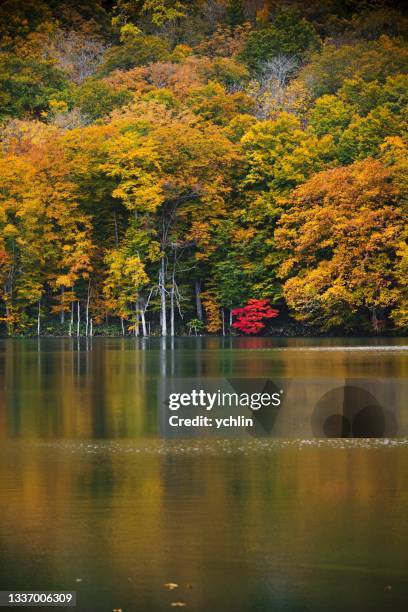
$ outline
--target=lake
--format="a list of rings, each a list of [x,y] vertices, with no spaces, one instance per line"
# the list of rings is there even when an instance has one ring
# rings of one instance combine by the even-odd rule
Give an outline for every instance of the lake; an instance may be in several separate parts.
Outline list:
[[[160,429],[157,396],[158,380],[168,378],[274,378],[309,381],[312,392],[317,380],[390,379],[397,386],[408,378],[408,339],[306,339],[190,337],[170,340],[121,338],[0,340],[0,590],[76,590],[79,612],[171,610],[171,604],[186,603],[185,610],[226,612],[267,611],[406,611],[408,592],[408,437],[387,438],[233,437],[167,438]],[[397,393],[400,417],[406,419],[408,408]],[[167,582],[179,585],[172,590],[164,587]]]

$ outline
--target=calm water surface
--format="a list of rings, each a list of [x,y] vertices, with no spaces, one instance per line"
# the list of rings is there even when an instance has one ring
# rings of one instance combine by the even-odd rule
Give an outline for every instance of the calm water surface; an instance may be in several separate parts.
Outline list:
[[[186,602],[186,610],[226,612],[267,611],[400,611],[408,609],[408,440],[305,440],[237,439],[165,440],[158,435],[156,396],[159,377],[281,377],[293,379],[336,378],[408,378],[408,339],[336,339],[310,340],[188,338],[171,340],[95,339],[91,341],[61,339],[37,340],[2,340],[0,346],[0,590],[76,590],[79,612],[171,610],[171,602]],[[171,592],[162,587],[169,581],[180,585]]]

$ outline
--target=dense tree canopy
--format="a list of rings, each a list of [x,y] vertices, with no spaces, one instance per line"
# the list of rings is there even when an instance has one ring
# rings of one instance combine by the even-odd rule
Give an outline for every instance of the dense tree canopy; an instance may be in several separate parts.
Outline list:
[[[142,333],[253,333],[300,329],[305,332],[406,330],[408,326],[407,134],[408,62],[406,16],[400,4],[389,2],[270,2],[258,0],[120,0],[114,4],[97,0],[27,2],[8,0],[0,5],[0,313],[3,333]],[[275,317],[264,317],[266,325],[234,326],[233,313],[244,313],[262,303]]]

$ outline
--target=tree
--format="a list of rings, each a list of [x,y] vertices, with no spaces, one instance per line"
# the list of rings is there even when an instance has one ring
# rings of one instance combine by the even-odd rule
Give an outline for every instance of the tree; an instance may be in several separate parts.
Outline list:
[[[250,112],[253,107],[253,101],[249,96],[242,92],[229,94],[224,87],[220,83],[212,82],[202,87],[192,88],[189,92],[187,103],[193,112],[205,121],[209,121],[221,125],[228,123],[232,118],[238,114],[245,114]]]
[[[0,8],[0,39],[2,42],[2,46],[11,46],[27,36],[30,32],[34,31],[43,24],[50,21],[52,17],[50,9],[46,2],[39,0],[7,0],[1,3]]]
[[[187,8],[189,3],[185,0],[118,0],[115,7],[119,22],[125,22],[129,20],[138,21],[143,15],[147,15],[155,26],[162,26],[169,22],[185,17]]]
[[[5,306],[6,323],[19,324],[21,328],[30,323],[30,314],[34,305],[38,305],[38,320],[40,315],[42,296],[51,293],[65,310],[64,290],[72,291],[77,282],[89,277],[92,247],[89,219],[81,213],[77,199],[77,191],[69,176],[70,168],[61,146],[54,140],[46,140],[37,144],[27,141],[22,144],[24,153],[18,155],[11,149],[7,155],[0,158],[0,175],[2,184],[1,201],[1,245],[0,250],[3,254],[3,264],[6,268],[2,295]]]
[[[107,47],[105,42],[100,38],[90,36],[89,32],[79,32],[74,30],[66,31],[61,29],[55,33],[49,46],[49,52],[53,58],[57,61],[60,68],[67,74],[74,83],[79,84],[85,79],[93,75],[101,62]]]
[[[406,279],[402,276],[404,249],[407,237],[407,226],[401,206],[403,194],[394,178],[393,170],[377,160],[368,159],[361,162],[317,174],[295,191],[290,209],[282,216],[275,234],[277,245],[286,252],[286,259],[281,268],[282,277],[287,279],[284,288],[285,299],[297,319],[314,324],[323,329],[338,327],[353,329],[364,323],[364,318],[370,313],[372,326],[378,330],[379,318],[387,314],[397,320],[396,311],[406,295]]]
[[[0,55],[0,121],[6,117],[25,117],[29,116],[38,118],[42,112],[47,109],[49,99],[55,97],[67,88],[67,81],[64,73],[58,68],[53,60],[43,59],[32,57],[23,57],[11,51],[2,51]]]
[[[254,98],[256,106],[255,115],[260,119],[268,119],[282,109],[285,97],[285,91],[289,77],[297,66],[297,60],[293,57],[280,54],[263,64],[260,69],[258,78],[251,81],[246,91]]]
[[[121,44],[113,46],[106,51],[104,58],[99,70],[99,75],[106,75],[116,69],[127,70],[143,65],[158,61],[166,61],[169,57],[169,50],[168,43],[160,37],[152,35],[146,35],[140,30],[131,24],[121,27]]]
[[[276,120],[259,121],[244,136],[241,142],[248,161],[248,171],[242,184],[248,189],[255,190],[253,203],[258,209],[258,214],[263,210],[269,214],[276,214],[291,190],[304,181],[314,172],[321,170],[330,162],[333,157],[332,139],[326,136],[319,140],[311,131],[302,129],[300,121],[295,117],[286,113],[280,113]]]
[[[338,325],[352,329],[364,327],[368,312],[378,329],[386,319],[403,328],[408,322],[408,304],[403,289],[408,269],[404,216],[408,214],[406,136],[407,126],[407,49],[403,34],[405,18],[379,1],[292,2],[252,0],[131,0],[74,2],[4,0],[0,5],[0,315],[16,333],[41,328],[44,317],[64,319],[69,310],[80,334],[82,321],[117,323],[130,329],[174,334],[192,320],[211,333],[226,333],[232,322],[231,311],[253,298],[278,303],[286,299],[298,319],[325,329]]]
[[[281,9],[276,12],[272,25],[252,32],[249,35],[244,49],[241,55],[242,59],[246,62],[252,71],[258,71],[265,62],[271,60],[276,56],[281,55],[292,56],[300,60],[308,50],[319,48],[320,44],[320,40],[312,24],[300,16],[298,12],[291,10]]]
[[[226,16],[228,24],[233,27],[238,25],[242,25],[245,21],[245,15],[244,8],[242,0],[228,0],[226,8]]]
[[[170,22],[182,18],[186,16],[186,2],[182,0],[144,0],[142,11],[151,15],[152,22],[157,26],[161,26],[167,22]]]
[[[363,117],[368,115],[375,108],[379,106],[384,106],[393,113],[403,116],[404,112],[408,103],[408,75],[404,74],[398,74],[388,76],[384,84],[377,80],[366,82],[360,77],[354,77],[349,79],[345,79],[341,88],[338,93],[339,96],[342,101],[352,105],[357,109],[359,115]]]
[[[370,41],[358,41],[337,46],[327,41],[322,49],[321,53],[313,55],[310,62],[306,64],[298,77],[309,87],[314,97],[319,97],[326,94],[334,94],[340,89],[346,79],[355,78],[360,78],[366,83],[376,80],[383,84],[390,75],[404,73],[408,57],[408,51],[403,41],[399,39],[393,39],[383,35],[378,40]]]
[[[148,283],[149,279],[145,271],[144,266],[139,257],[132,252],[131,245],[125,244],[121,247],[110,252],[106,255],[105,260],[108,266],[106,277],[104,284],[104,292],[110,312],[120,317],[122,321],[129,318],[133,315],[134,319],[134,329],[136,334],[138,334],[139,321],[140,299],[140,289]]]
[[[96,120],[109,114],[115,108],[120,108],[132,99],[132,93],[126,90],[116,90],[111,87],[102,80],[91,77],[83,81],[78,87],[73,90],[72,96],[75,106],[79,108],[82,114],[92,120]]]
[[[279,312],[271,307],[267,299],[259,300],[251,298],[243,308],[237,308],[232,311],[232,315],[236,317],[236,319],[231,326],[245,334],[257,334],[265,328],[265,319],[270,319],[278,316]]]
[[[310,125],[319,138],[325,135],[331,135],[335,143],[337,143],[348,126],[351,122],[356,112],[356,108],[350,104],[346,103],[338,97],[333,95],[325,95],[317,99],[310,112],[309,119]]]
[[[171,321],[174,320],[174,308],[178,289],[177,276],[183,268],[181,256],[194,252],[196,260],[207,259],[214,248],[211,242],[211,235],[220,217],[226,214],[226,202],[230,189],[230,176],[239,159],[234,146],[217,127],[210,124],[198,125],[192,116],[176,117],[163,114],[163,108],[156,105],[150,120],[146,114],[140,117],[129,114],[116,118],[121,130],[117,137],[106,144],[107,162],[102,166],[105,173],[117,179],[118,183],[112,195],[122,201],[130,213],[130,224],[135,248],[143,262],[150,260],[147,270],[150,277],[159,279],[149,287],[159,294],[162,330],[164,336],[167,332],[167,304],[170,296]]]
[[[339,140],[339,158],[344,163],[348,163],[356,159],[363,159],[369,156],[378,156],[380,152],[380,146],[387,137],[396,136],[405,133],[408,126],[407,119],[403,116],[394,113],[385,106],[381,106],[374,109],[365,117],[361,118],[357,116],[342,134]]]

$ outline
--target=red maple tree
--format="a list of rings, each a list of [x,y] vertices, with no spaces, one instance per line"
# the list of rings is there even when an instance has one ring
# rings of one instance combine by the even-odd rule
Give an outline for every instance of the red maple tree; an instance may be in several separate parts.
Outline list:
[[[250,299],[244,307],[232,310],[232,316],[238,317],[231,326],[246,334],[258,334],[265,326],[264,319],[270,319],[278,316],[279,311],[270,306],[269,300],[265,299],[260,300],[256,299]]]

